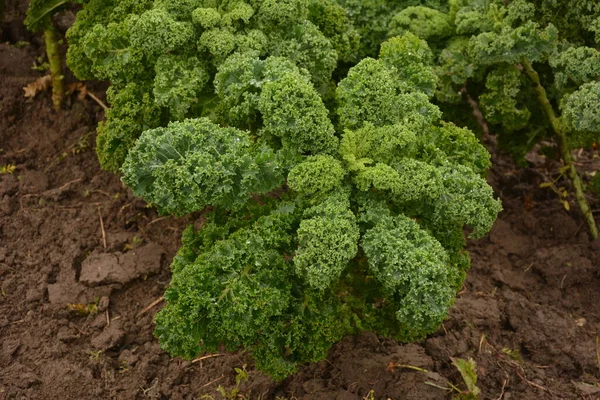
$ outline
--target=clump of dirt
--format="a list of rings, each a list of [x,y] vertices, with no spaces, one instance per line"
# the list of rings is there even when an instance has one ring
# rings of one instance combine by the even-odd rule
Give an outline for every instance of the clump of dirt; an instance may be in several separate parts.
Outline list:
[[[100,170],[94,151],[95,125],[104,116],[101,106],[90,100],[69,99],[60,115],[52,111],[49,93],[40,93],[33,99],[24,99],[22,88],[44,74],[28,69],[44,50],[33,43],[23,48],[0,43],[0,165],[15,165],[15,171],[0,177],[0,399],[199,398],[205,395],[221,398],[217,388],[236,389],[236,376],[245,376],[237,389],[247,398],[277,399],[440,399],[452,397],[451,384],[466,389],[450,357],[473,358],[477,364],[478,384],[486,399],[576,399],[600,397],[598,349],[599,259],[600,243],[590,241],[578,213],[566,211],[551,191],[538,188],[542,178],[537,168],[517,169],[507,157],[496,154],[490,179],[506,208],[488,237],[468,244],[474,265],[448,319],[436,334],[419,343],[403,344],[367,333],[346,338],[334,346],[324,362],[301,366],[298,373],[279,383],[257,372],[244,353],[221,353],[193,362],[169,358],[153,336],[153,318],[170,277],[168,265],[179,246],[180,233],[193,219],[163,218],[124,188],[118,177]],[[17,1],[2,23],[3,28],[17,26],[16,19]],[[88,84],[101,98],[100,84]],[[13,40],[13,32],[2,37]]]

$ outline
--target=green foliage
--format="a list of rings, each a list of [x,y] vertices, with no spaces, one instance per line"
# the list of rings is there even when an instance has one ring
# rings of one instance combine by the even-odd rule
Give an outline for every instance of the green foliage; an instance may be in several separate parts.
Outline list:
[[[558,36],[557,30],[551,25],[542,30],[539,29],[537,24],[529,21],[528,23],[513,29],[509,26],[504,26],[501,32],[485,32],[473,37],[470,41],[469,52],[472,58],[480,65],[484,67],[500,63],[519,63],[524,56],[531,61],[539,61],[547,57],[552,51],[556,43]]]
[[[251,53],[233,55],[223,63],[215,78],[217,94],[221,100],[221,113],[226,121],[238,126],[251,127],[264,126],[258,133],[264,137],[278,140],[283,148],[295,153],[320,152],[332,153],[337,145],[337,139],[334,135],[334,129],[328,117],[328,110],[310,81],[308,72],[298,69],[289,59],[281,57],[270,57],[265,60],[261,60]]]
[[[71,1],[67,0],[31,0],[29,4],[26,16],[24,22],[28,29],[34,32],[38,32],[47,28],[48,28],[51,23],[52,16]],[[2,5],[0,5],[0,12],[2,8]]]
[[[600,3],[595,0],[581,0],[574,2],[567,3],[555,0],[532,0],[536,11],[536,18],[543,24],[551,23],[555,25],[564,36],[569,38],[573,43],[590,45],[594,41],[600,45],[598,26],[600,19]]]
[[[295,371],[299,363],[323,360],[332,345],[346,335],[368,330],[404,341],[418,340],[435,331],[445,318],[469,266],[463,230],[468,227],[476,238],[488,232],[501,207],[483,177],[489,165],[489,155],[471,131],[441,120],[441,110],[431,102],[442,76],[434,68],[440,45],[454,29],[446,3],[441,1],[337,2],[330,0],[265,0],[218,2],[212,0],[140,1],[89,0],[69,34],[69,60],[78,76],[111,79],[107,120],[99,127],[98,151],[103,167],[123,173],[123,180],[131,190],[164,213],[180,216],[203,210],[203,229],[188,228],[183,235],[181,248],[172,264],[172,281],[164,296],[168,304],[156,316],[156,334],[163,348],[171,354],[191,359],[204,351],[248,349],[259,369],[280,380]],[[414,11],[426,24],[410,22]],[[397,30],[386,42],[388,25]],[[439,41],[430,47],[422,37]],[[412,9],[393,18],[407,6]]]
[[[430,40],[441,39],[450,36],[453,32],[453,28],[449,20],[449,16],[441,11],[421,6],[412,6],[404,9],[395,15],[390,21],[389,26],[388,35],[391,36],[403,35],[409,32],[414,34],[420,38],[425,40],[432,39]]]
[[[499,133],[499,141],[519,159],[535,144],[551,135],[551,123],[528,76],[523,73],[522,62],[534,63],[553,107],[567,109],[568,98],[583,85],[600,79],[600,52],[596,49],[594,21],[600,21],[600,6],[593,2],[583,1],[568,7],[554,0],[516,0],[508,2],[500,0],[457,0],[450,3],[447,10],[438,7],[428,8],[407,6],[397,11],[388,26],[388,35],[411,32],[427,41],[434,52],[438,82],[435,94],[437,100],[444,103],[445,116],[456,122],[461,121],[460,115],[465,93],[479,103],[480,109],[492,132]],[[565,114],[570,131],[571,141],[577,144],[591,143],[590,127],[575,126],[574,118]],[[586,108],[576,95],[571,102],[579,101],[584,114]],[[588,102],[592,99],[591,92],[585,91]]]
[[[386,39],[391,9],[393,9],[392,2],[381,0],[337,0],[347,11],[353,24],[357,29],[361,37],[360,46],[357,56],[358,60],[362,59],[367,56],[376,56],[379,49],[379,45]]]
[[[350,209],[349,195],[342,190],[331,195],[321,203],[306,210],[297,231],[298,248],[294,258],[294,264],[297,274],[305,280],[310,287],[321,290],[329,288],[333,282],[337,282],[350,261],[356,256],[358,249],[359,230],[356,222],[356,218]]]
[[[283,34],[273,35],[270,53],[276,56],[287,57],[298,65],[309,71],[315,84],[319,86],[327,83],[337,63],[337,53],[333,48],[331,43],[319,30],[316,26],[309,21],[307,21],[302,24],[297,25],[290,29],[283,30]]]
[[[90,72],[98,79],[109,79],[118,87],[122,87],[128,83],[151,76],[149,72],[143,65],[144,58],[142,52],[136,47],[132,46],[128,38],[130,29],[129,25],[126,21],[116,23],[112,22],[107,24],[106,26],[98,24],[91,28],[89,34],[82,38],[82,45],[85,55],[91,62]]]
[[[173,14],[168,12],[165,8],[154,8],[139,15],[132,15],[128,22],[130,33],[130,39],[131,47],[135,49],[140,49],[148,59],[180,49],[194,38],[194,31],[192,23],[187,21],[178,21]]]
[[[431,104],[429,100],[435,86],[436,78],[429,64],[432,58],[431,53],[425,42],[410,34],[401,37],[392,38],[382,46],[380,60],[367,58],[358,63],[339,84],[336,94],[340,105],[338,112],[342,128],[356,129],[366,122],[379,126],[389,125],[404,121],[419,121],[429,123],[437,121],[440,117],[439,109]]]
[[[123,166],[123,179],[132,189],[135,194],[156,205],[162,212],[177,215],[182,215],[202,209],[208,205],[232,208],[248,201],[252,193],[267,193],[282,184],[282,178],[274,152],[267,148],[254,145],[247,133],[233,128],[223,128],[204,118],[170,123],[167,128],[158,128],[145,131],[140,138]]]
[[[138,84],[133,82],[128,84],[120,90],[113,86],[107,92],[107,99],[112,106],[106,113],[106,120],[101,122],[98,127],[97,144],[96,148],[101,166],[105,169],[112,171],[118,171],[129,151],[135,143],[142,131],[160,126],[161,116],[159,107],[155,104],[149,84],[142,82]]]
[[[584,0],[572,5],[557,0],[453,0],[448,10],[406,7],[395,15],[388,26],[389,35],[406,32],[411,32],[427,40],[437,59],[436,72],[439,78],[436,96],[438,101],[448,103],[444,107],[444,117],[458,123],[462,122],[465,102],[472,106],[474,114],[482,112],[481,125],[488,127],[490,132],[499,134],[499,143],[523,163],[524,156],[539,140],[554,138],[558,140],[562,158],[569,172],[580,208],[594,238],[598,236],[596,225],[583,191],[583,185],[572,162],[571,151],[573,146],[586,146],[598,141],[598,106],[597,85],[600,78],[600,54],[597,40],[600,35],[600,3]],[[442,30],[443,22],[428,22],[444,19],[451,25],[441,33],[431,29],[430,24]],[[411,23],[419,19],[424,23]]]
[[[279,80],[266,83],[262,89],[259,106],[264,122],[264,133],[280,138],[283,147],[301,153],[331,153],[337,146],[338,141],[334,134],[334,129],[328,117],[328,112],[319,96],[310,83],[299,74],[286,73]]]
[[[184,58],[175,55],[165,54],[158,58],[156,65],[156,75],[154,85],[154,98],[157,105],[168,108],[173,120],[182,120],[194,104],[210,78],[206,68],[196,57]]]
[[[401,37],[394,37],[382,44],[380,54],[380,60],[389,67],[394,68],[394,73],[400,76],[405,86],[401,87],[404,90],[426,93],[429,97],[433,96],[437,82],[437,78],[431,68],[433,61],[433,55],[426,42],[411,33],[407,33]]]
[[[310,6],[310,14],[309,18],[331,42],[338,55],[338,58],[343,61],[356,61],[357,54],[360,44],[360,35],[351,23],[348,11],[332,0],[314,0]]]
[[[458,400],[477,400],[481,394],[481,391],[477,385],[477,370],[475,361],[471,358],[467,360],[459,358],[451,358],[453,364],[460,373],[467,390],[460,393],[453,397]]]
[[[599,110],[600,100],[600,82],[594,81],[582,85],[578,90],[565,97],[562,105],[563,116],[568,128],[576,134],[577,144],[586,145],[593,143],[600,143],[600,114]]]
[[[485,84],[487,91],[479,97],[481,109],[485,115],[488,122],[497,125],[503,125],[507,130],[514,131],[527,127],[531,114],[528,108],[518,106],[518,96],[520,92],[522,83],[521,73],[517,67],[506,63],[502,63],[494,68],[487,76]]]
[[[261,0],[249,2],[236,1],[220,4],[207,0],[137,0],[88,0],[67,35],[69,41],[68,64],[79,79],[109,79],[117,92],[132,84],[140,85],[161,117],[159,124],[164,126],[167,122],[187,118],[209,117],[216,122],[227,122],[241,128],[261,128],[263,121],[259,108],[268,109],[268,104],[259,105],[259,97],[235,85],[255,85],[262,97],[273,96],[274,101],[284,101],[287,95],[305,103],[305,123],[311,125],[306,134],[303,126],[287,129],[279,126],[283,116],[269,111],[270,122],[266,133],[282,141],[284,147],[300,145],[299,152],[308,151],[293,132],[301,132],[305,135],[315,135],[314,129],[326,129],[329,137],[318,146],[332,148],[336,146],[330,121],[326,121],[327,109],[318,104],[334,84],[330,78],[340,59],[353,59],[359,42],[359,35],[353,28],[344,9],[329,0],[289,0],[285,1]],[[128,120],[128,132],[117,136],[128,136],[118,144],[98,147],[102,166],[116,173],[141,131],[152,127],[141,123],[135,127],[136,117]],[[265,82],[277,78],[283,81],[260,87],[252,80],[257,74]],[[256,70],[250,64],[262,65],[270,58],[280,59]],[[251,55],[252,62],[242,65],[246,55]],[[130,111],[114,110],[112,114],[123,115]],[[241,90],[246,95],[245,100],[236,96]],[[106,136],[106,128],[99,128],[100,136]],[[295,77],[284,75],[284,70],[295,73]],[[136,108],[148,108],[151,104],[145,103]],[[113,102],[113,110],[123,103]],[[136,107],[128,102],[126,107]]]
[[[254,356],[258,368],[280,380],[294,371],[298,361],[316,361],[324,358],[330,346],[348,332],[350,315],[348,308],[335,296],[322,296],[317,292],[306,290],[303,283],[295,273],[294,267],[284,254],[294,243],[293,231],[300,217],[293,202],[282,202],[267,215],[257,218],[252,225],[238,230],[226,238],[204,246],[204,242],[190,230],[184,238],[183,246],[173,263],[173,280],[165,295],[169,305],[156,316],[157,335],[164,349],[175,355],[192,357],[204,350],[217,350],[222,343],[232,350],[242,345],[246,346]]]
[[[371,58],[366,58],[352,68],[345,79],[340,82],[337,91],[337,98],[341,106],[338,110],[341,126],[345,128],[357,129],[367,121],[378,126],[389,124],[394,122],[400,118],[398,114],[399,92],[398,84],[389,68],[379,61]]]
[[[291,73],[297,75],[302,73],[305,78],[309,76],[307,70],[299,70],[290,60],[280,57],[269,57],[265,60],[261,60],[254,52],[234,53],[220,66],[215,76],[214,82],[216,93],[219,98],[219,115],[228,123],[240,127],[259,127],[261,120],[259,109],[262,88],[266,82],[280,79],[282,74]]]
[[[446,47],[440,53],[438,57],[438,64],[435,69],[435,71],[439,78],[439,82],[435,97],[442,103],[449,103],[452,105],[460,102],[462,98],[462,88],[465,87],[470,78],[474,77],[476,70],[476,66],[469,56],[468,52],[469,38],[464,36],[456,36],[448,40]]]
[[[499,204],[493,197],[492,188],[482,179],[476,179],[480,177],[471,169],[462,165],[455,165],[449,164],[441,169],[445,194],[436,204],[432,217],[432,223],[442,225],[448,223],[461,226],[467,225],[473,228],[472,237],[480,237],[490,230],[500,209]]]
[[[470,226],[477,237],[488,231],[501,208],[482,176],[489,164],[489,154],[470,131],[439,121],[439,110],[429,102],[428,85],[417,84],[419,67],[425,77],[432,77],[431,54],[425,43],[411,34],[384,42],[379,59],[367,59],[353,67],[338,87],[338,113],[346,128],[340,141],[335,137],[328,113],[307,75],[282,57],[261,59],[251,54],[232,55],[217,72],[217,93],[234,110],[227,114],[251,127],[251,131],[220,127],[206,119],[189,119],[143,133],[124,164],[124,181],[139,195],[168,213],[179,215],[210,207],[205,226],[197,233],[190,228],[184,233],[183,246],[172,265],[173,281],[165,296],[169,304],[158,314],[156,335],[167,352],[188,358],[223,345],[232,350],[244,346],[256,358],[257,367],[279,380],[294,371],[298,363],[323,359],[331,345],[345,335],[367,329],[405,341],[417,340],[436,330],[446,316],[470,264],[464,248],[463,227]],[[388,77],[393,91],[386,91],[372,71]],[[373,106],[388,102],[401,110]],[[362,89],[352,91],[348,81]],[[352,112],[357,122],[347,123]]]
[[[593,176],[589,187],[591,192],[595,195],[599,197],[600,197],[600,173],[596,172],[594,176]]]
[[[554,73],[555,83],[558,89],[562,90],[571,86],[579,86],[583,84],[597,79],[600,75],[600,52],[594,48],[582,46],[583,47],[569,47],[562,51],[558,50],[549,59],[549,63],[552,68]]]
[[[306,195],[323,194],[341,186],[345,175],[345,171],[341,163],[332,156],[321,155],[307,157],[305,161],[297,165],[289,172],[287,185],[293,190]]]
[[[388,35],[394,16],[408,7],[412,7],[427,8],[442,11],[448,11],[448,1],[444,0],[393,0],[389,1],[383,0],[337,0],[347,11],[351,21],[360,35],[361,39],[359,48],[356,59],[359,60],[367,56],[374,57],[378,54],[380,45],[391,35]],[[393,23],[393,29],[399,29],[393,35],[400,34],[400,30],[405,23],[407,17],[412,19],[410,14],[406,16],[400,17],[398,21]],[[420,11],[414,16],[428,21],[430,16],[436,14],[429,11]],[[429,24],[430,28],[424,28],[423,25],[414,23],[410,26],[418,26],[421,32],[433,32],[435,29]],[[418,36],[418,32],[412,31]]]
[[[448,285],[440,285],[440,282],[451,282],[449,275],[455,273],[449,266],[448,255],[440,243],[413,220],[403,214],[378,223],[364,234],[361,245],[369,262],[369,267],[375,279],[379,281],[388,294],[399,299],[396,317],[402,328],[402,337],[406,340],[416,340],[423,337],[423,332],[436,330],[447,316],[447,311],[452,304],[455,296],[455,289]]]

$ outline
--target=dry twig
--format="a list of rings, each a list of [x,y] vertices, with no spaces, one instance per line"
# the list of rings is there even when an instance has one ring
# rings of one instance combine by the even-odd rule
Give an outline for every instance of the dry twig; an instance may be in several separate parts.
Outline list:
[[[102,107],[105,111],[109,109],[109,107],[96,96],[92,93],[88,91],[87,90],[86,94]]]
[[[225,354],[218,353],[214,353],[216,354],[211,354],[199,357],[193,360],[192,359],[192,364],[208,359],[216,357],[222,356]]]
[[[501,390],[501,392],[498,398],[494,400],[501,400],[503,397],[505,392],[505,388],[508,382],[508,379],[504,379],[503,384]]]
[[[68,88],[69,92],[78,92],[78,98],[81,102],[87,95],[92,99],[106,111],[110,108],[99,98],[87,89],[87,87],[81,82],[77,82],[70,84]]]
[[[204,388],[213,384],[226,377],[223,374],[222,376],[213,380],[202,386],[200,387],[203,388]]]
[[[159,222],[166,219],[168,217],[160,217],[158,218],[157,218],[148,223],[147,226],[149,226],[157,222]]]
[[[402,364],[390,362],[387,366],[386,370],[388,371],[392,371],[396,368],[402,368],[411,369],[416,371],[425,373],[430,372],[427,370],[419,367],[406,364]]]
[[[19,199],[20,211],[27,212],[23,205],[23,198],[40,197],[45,198],[50,197],[54,194],[59,193],[66,189],[69,186],[75,183],[82,181],[82,179],[80,178],[68,182],[64,184],[60,187],[55,189],[50,189],[45,191],[41,193],[26,194],[21,196]]]
[[[136,317],[139,317],[144,314],[157,305],[164,301],[164,297],[161,296],[161,297],[152,302],[152,303],[139,312]]]
[[[517,371],[515,370],[514,372],[525,382],[530,385],[541,390],[545,391],[549,391],[548,389],[538,384],[527,379]]]
[[[106,232],[105,232],[103,220],[100,207],[97,208],[100,222],[100,225],[103,243],[103,248],[106,249],[107,247],[107,245]]]
[[[485,333],[482,333],[479,343],[478,352],[479,353],[481,352],[482,346],[484,342],[486,337]]]

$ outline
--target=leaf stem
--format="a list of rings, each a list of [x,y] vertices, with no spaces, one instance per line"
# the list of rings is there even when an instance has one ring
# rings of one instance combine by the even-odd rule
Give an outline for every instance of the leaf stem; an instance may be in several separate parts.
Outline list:
[[[52,82],[52,100],[54,108],[57,112],[61,109],[65,91],[64,92],[62,66],[56,28],[51,21],[44,31],[44,38],[46,47],[46,51],[49,63]]]
[[[584,218],[587,223],[591,235],[594,239],[598,239],[598,229],[588,202],[585,196],[583,183],[577,171],[572,159],[571,152],[571,148],[569,144],[566,129],[557,116],[546,94],[546,92],[540,81],[539,76],[527,59],[523,56],[521,63],[527,75],[533,83],[537,94],[538,100],[550,122],[552,128],[560,143],[561,155],[566,166],[569,177],[573,184],[576,199]]]

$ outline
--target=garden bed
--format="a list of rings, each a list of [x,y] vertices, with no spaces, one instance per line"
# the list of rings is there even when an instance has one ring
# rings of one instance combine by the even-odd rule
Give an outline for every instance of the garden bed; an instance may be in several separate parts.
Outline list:
[[[94,150],[95,126],[103,117],[103,108],[89,97],[70,96],[61,114],[53,112],[48,91],[26,100],[22,88],[44,75],[29,68],[43,52],[37,42],[20,48],[14,45],[20,40],[31,40],[14,15],[5,14],[4,31],[0,55],[0,165],[14,165],[17,169],[0,177],[0,399],[199,398],[206,394],[219,400],[218,386],[231,393],[240,377],[239,394],[249,399],[439,399],[451,397],[450,384],[465,388],[451,357],[474,358],[483,399],[575,399],[600,397],[600,351],[598,339],[600,292],[600,242],[591,242],[577,210],[567,211],[550,189],[538,187],[556,166],[550,163],[517,168],[510,158],[496,150],[488,179],[505,206],[490,235],[467,245],[474,264],[445,326],[422,343],[404,344],[370,334],[346,338],[332,348],[326,361],[300,367],[299,372],[279,383],[257,372],[244,353],[221,352],[193,362],[174,359],[161,350],[153,334],[153,316],[163,303],[158,302],[170,280],[169,264],[180,245],[180,235],[187,224],[199,222],[192,216],[181,219],[162,217],[124,188],[118,176],[100,170]],[[87,88],[103,100],[103,85],[91,83]],[[599,200],[592,200],[592,209],[599,209]]]

